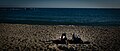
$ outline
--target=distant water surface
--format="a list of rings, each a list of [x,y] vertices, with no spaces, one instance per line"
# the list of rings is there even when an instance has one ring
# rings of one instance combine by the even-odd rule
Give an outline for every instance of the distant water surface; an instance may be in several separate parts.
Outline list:
[[[0,22],[3,23],[16,23],[20,24],[18,23],[23,24],[21,23],[28,24],[37,24],[52,25],[120,25],[120,9],[100,8],[0,8]]]

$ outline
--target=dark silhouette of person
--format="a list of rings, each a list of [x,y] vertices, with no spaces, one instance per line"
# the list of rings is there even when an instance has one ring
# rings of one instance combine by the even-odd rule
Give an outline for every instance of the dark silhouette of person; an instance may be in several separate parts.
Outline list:
[[[61,37],[61,42],[62,44],[66,44],[67,42],[66,43],[67,40],[66,33],[63,33]]]
[[[82,43],[82,42],[81,38],[77,38],[79,37],[75,34],[73,34],[72,37],[73,43]]]

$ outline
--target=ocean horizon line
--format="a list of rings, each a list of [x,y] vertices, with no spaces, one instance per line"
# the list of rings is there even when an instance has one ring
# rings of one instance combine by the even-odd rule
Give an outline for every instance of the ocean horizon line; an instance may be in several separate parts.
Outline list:
[[[66,9],[120,9],[120,8],[109,7],[103,8],[105,7],[101,8],[103,7],[90,7],[86,8],[88,7],[83,7],[79,8],[78,6],[78,8],[66,7]],[[1,8],[53,8],[58,9],[56,8],[60,9],[58,8],[62,9],[61,8],[65,9],[65,7],[0,7]]]

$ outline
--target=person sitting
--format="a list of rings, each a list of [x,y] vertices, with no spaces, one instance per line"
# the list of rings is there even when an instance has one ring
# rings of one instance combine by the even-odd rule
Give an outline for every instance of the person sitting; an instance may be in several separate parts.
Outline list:
[[[79,39],[78,36],[75,34],[73,34],[72,37],[73,43],[82,43],[83,42],[80,37]]]
[[[66,33],[63,33],[61,37],[60,36],[61,40],[61,43],[64,44],[65,44],[67,40]]]

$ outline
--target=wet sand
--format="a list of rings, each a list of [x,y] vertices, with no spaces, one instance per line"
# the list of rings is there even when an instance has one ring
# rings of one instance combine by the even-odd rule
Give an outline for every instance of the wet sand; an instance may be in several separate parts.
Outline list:
[[[0,50],[12,49],[11,50],[15,49],[19,50],[24,49],[22,50],[27,49],[29,51],[29,49],[40,49],[37,51],[41,50],[45,50],[50,49],[46,47],[50,45],[51,45],[51,47],[53,47],[57,45],[52,46],[53,45],[48,43],[50,42],[46,42],[44,41],[54,40],[59,38],[59,35],[60,37],[62,33],[67,33],[67,36],[70,40],[72,36],[72,33],[74,33],[78,34],[80,38],[84,41],[89,41],[93,44],[97,45],[98,49],[97,51],[120,51],[120,26],[82,26],[66,25],[36,25],[20,24],[12,24],[0,23]],[[54,50],[58,51],[60,50],[56,48]],[[81,51],[83,50],[78,50]]]

